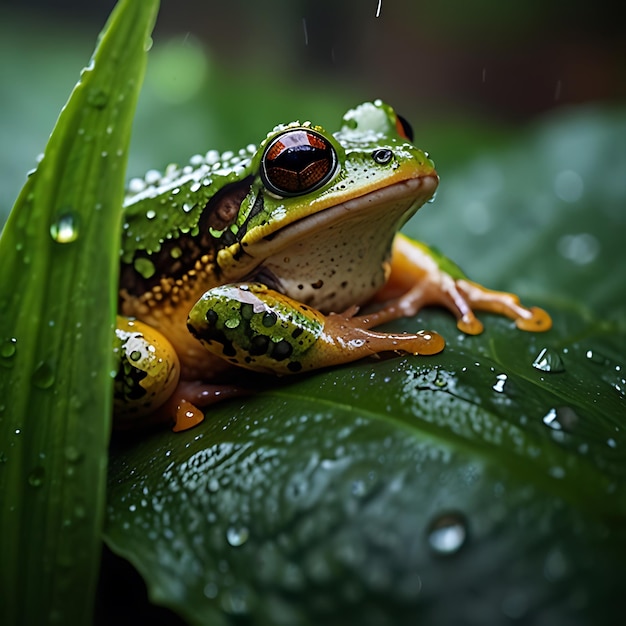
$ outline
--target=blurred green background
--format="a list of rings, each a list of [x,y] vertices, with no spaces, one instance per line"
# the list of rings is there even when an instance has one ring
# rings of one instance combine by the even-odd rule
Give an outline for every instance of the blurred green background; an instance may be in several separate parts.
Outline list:
[[[548,263],[562,263],[563,288],[582,290],[580,272],[588,272],[586,287],[595,288],[599,267],[592,267],[604,242],[626,228],[626,108],[626,49],[616,3],[548,0],[519,2],[444,0],[434,3],[399,0],[336,1],[326,0],[283,0],[211,2],[204,0],[163,0],[135,125],[128,177],[216,148],[223,151],[258,142],[276,123],[308,119],[335,130],[345,109],[377,96],[393,104],[415,127],[416,144],[430,152],[442,179],[436,205],[426,207],[408,228],[411,234],[439,246],[477,279],[498,287],[546,292],[554,288],[540,283]],[[84,65],[88,62],[96,37],[114,4],[113,0],[0,0],[0,222],[5,218]],[[520,246],[543,246],[535,270],[507,267],[508,278],[501,280],[502,250],[493,241],[510,241],[507,228],[520,235]],[[599,216],[611,219],[601,236],[589,230],[598,220],[589,216],[599,192],[606,195]],[[482,252],[488,246],[500,260]],[[555,228],[545,230],[552,215]],[[567,232],[562,226],[581,222]]]
[[[258,140],[274,123],[307,117],[333,127],[346,107],[378,96],[392,103],[414,124],[417,140],[444,167],[506,135],[511,130],[552,109],[578,103],[623,101],[626,94],[624,40],[616,3],[549,0],[517,2],[446,0],[434,3],[399,0],[364,0],[341,2],[330,0],[283,0],[211,2],[206,0],[164,0],[155,33],[155,44],[137,120],[130,171],[136,173],[213,148],[226,149]],[[114,4],[113,0],[1,0],[0,5],[0,123],[0,215],[6,215],[38,153],[42,151],[52,125],[93,48],[94,40]]]

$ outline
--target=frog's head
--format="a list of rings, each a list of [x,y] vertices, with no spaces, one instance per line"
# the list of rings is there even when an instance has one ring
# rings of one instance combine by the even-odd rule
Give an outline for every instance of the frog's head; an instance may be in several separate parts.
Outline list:
[[[296,123],[278,127],[261,144],[250,165],[257,173],[230,229],[236,240],[218,252],[217,262],[226,281],[261,276],[264,282],[302,301],[324,309],[340,310],[344,305],[359,303],[368,299],[386,281],[391,243],[396,232],[435,191],[439,180],[433,162],[411,143],[411,129],[387,104],[378,101],[361,105],[344,115],[342,129],[333,135],[318,126]]]

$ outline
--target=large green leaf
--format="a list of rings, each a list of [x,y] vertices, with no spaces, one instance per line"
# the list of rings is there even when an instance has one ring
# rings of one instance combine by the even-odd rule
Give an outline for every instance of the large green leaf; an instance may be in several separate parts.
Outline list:
[[[616,130],[624,127],[625,115],[580,113],[554,118],[512,150],[490,155],[445,180],[438,201],[409,225],[409,231],[427,230],[449,255],[477,268],[472,276],[537,294],[554,317],[554,329],[542,335],[521,333],[509,321],[485,315],[486,332],[477,337],[460,336],[448,314],[434,310],[389,326],[396,329],[435,328],[448,339],[441,355],[370,361],[281,382],[268,377],[253,379],[264,391],[253,397],[215,407],[200,427],[178,435],[163,430],[115,440],[111,453],[106,540],[115,551],[131,560],[145,578],[151,598],[197,624],[508,624],[519,619],[525,624],[612,624],[620,606],[626,550],[625,328],[623,279],[615,269],[626,265],[623,229],[624,178]],[[585,168],[569,164],[582,137]],[[553,187],[561,171],[561,185],[570,182],[575,189]],[[595,286],[588,299],[577,287]]]
[[[125,170],[132,118],[145,65],[147,38],[155,18],[158,2],[122,0],[111,16],[89,66],[84,71],[51,136],[42,161],[29,178],[5,226],[0,243],[2,270],[0,277],[0,485],[2,512],[0,519],[0,590],[0,624],[84,624],[90,621],[99,565],[112,393],[112,328],[115,311],[118,252]]]

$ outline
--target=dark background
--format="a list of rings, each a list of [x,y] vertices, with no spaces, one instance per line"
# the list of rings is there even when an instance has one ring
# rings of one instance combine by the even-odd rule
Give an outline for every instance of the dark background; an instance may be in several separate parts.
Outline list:
[[[257,142],[277,123],[306,118],[335,130],[344,111],[360,102],[379,97],[393,104],[414,126],[417,144],[431,153],[441,173],[517,135],[552,111],[588,104],[624,103],[626,92],[626,44],[616,2],[529,0],[522,2],[443,0],[433,3],[404,0],[382,0],[377,18],[378,1],[284,0],[210,2],[206,0],[163,0],[135,125],[128,174],[141,174],[147,169],[187,160],[191,155],[212,148],[226,150]],[[0,0],[0,221],[6,216],[35,160],[42,151],[57,116],[88,59],[114,2],[110,0]]]

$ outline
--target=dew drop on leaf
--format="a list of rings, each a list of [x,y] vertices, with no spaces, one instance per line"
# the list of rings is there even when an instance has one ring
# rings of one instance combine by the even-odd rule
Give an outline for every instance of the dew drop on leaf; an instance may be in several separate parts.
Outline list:
[[[428,543],[434,552],[441,555],[451,555],[456,553],[462,548],[468,537],[467,522],[465,518],[462,514],[455,512],[443,514],[434,519],[431,523],[428,530]]]
[[[557,408],[552,408],[543,416],[542,420],[545,425],[554,430],[563,430],[571,432],[573,429],[578,418],[574,410],[569,407],[561,407]]]
[[[32,378],[32,383],[37,387],[41,389],[49,389],[54,384],[55,378],[54,371],[50,365],[43,361],[38,364],[33,373]]]
[[[91,89],[87,96],[87,103],[94,108],[101,109],[105,108],[108,103],[109,98],[109,94],[105,91],[101,89]]]
[[[45,471],[43,467],[39,466],[32,470],[28,477],[28,483],[33,487],[41,487],[44,481],[45,475]]]
[[[7,360],[11,359],[15,356],[17,349],[17,342],[16,338],[12,338],[4,339],[0,345],[0,357]]]
[[[50,233],[53,239],[58,243],[64,244],[73,242],[77,240],[79,233],[78,215],[72,211],[68,211],[59,215],[51,225],[50,228]]]
[[[566,371],[560,355],[554,350],[550,348],[543,348],[532,363],[534,368],[544,372],[556,373]]]

